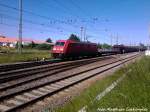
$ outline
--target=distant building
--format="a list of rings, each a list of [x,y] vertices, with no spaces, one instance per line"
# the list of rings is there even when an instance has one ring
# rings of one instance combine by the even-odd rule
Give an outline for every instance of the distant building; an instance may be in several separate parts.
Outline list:
[[[13,38],[9,38],[4,36],[0,36],[0,46],[6,46],[11,47],[15,47],[17,42],[17,39]]]
[[[13,48],[16,47],[17,42],[18,44],[18,39],[16,38],[7,37],[3,36],[0,35],[0,46],[5,46]],[[23,45],[27,45],[33,42],[37,44],[41,44],[44,43],[52,45],[55,45],[52,43],[48,43],[44,41],[35,40],[29,39],[24,39],[23,37],[22,44]]]

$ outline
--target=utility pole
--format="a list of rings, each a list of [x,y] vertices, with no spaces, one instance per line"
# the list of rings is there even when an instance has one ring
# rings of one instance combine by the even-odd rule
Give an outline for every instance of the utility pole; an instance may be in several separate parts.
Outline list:
[[[110,44],[112,47],[112,41],[113,35],[111,33],[110,38]]]
[[[150,50],[150,23],[149,26],[148,31],[149,35],[149,39],[148,50]]]
[[[0,24],[3,24],[3,14],[0,14]],[[0,36],[1,37],[3,37],[3,33],[1,31]]]
[[[118,46],[118,35],[117,33],[116,39],[116,43]]]
[[[88,36],[86,36],[86,40],[88,43]]]
[[[3,16],[4,15],[0,14],[1,20],[0,19],[0,24],[3,24]]]
[[[86,28],[84,28],[84,41],[86,41]]]
[[[18,51],[21,55],[22,51],[22,0],[19,0],[19,28],[18,32],[19,30],[18,34],[19,38],[18,45]]]
[[[147,43],[148,47],[148,50],[150,50],[150,24],[148,24],[148,45]]]
[[[83,31],[83,27],[81,27],[81,38],[80,36],[81,40],[82,42],[82,37]]]

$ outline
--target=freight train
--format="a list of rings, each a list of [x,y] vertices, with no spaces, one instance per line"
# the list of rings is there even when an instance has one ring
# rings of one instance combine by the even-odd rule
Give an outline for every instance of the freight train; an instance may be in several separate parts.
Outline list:
[[[133,52],[144,51],[146,50],[146,47],[142,46],[130,46],[118,45],[114,45],[112,49],[113,50],[117,51],[116,52],[116,53],[120,53],[120,54]]]
[[[92,56],[98,56],[103,54],[101,53],[108,53],[108,52],[101,51],[100,52],[96,43],[86,42],[78,42],[71,40],[58,40],[54,46],[52,50],[52,54],[54,58],[62,58],[62,59],[66,58],[75,57]],[[111,50],[111,51],[109,50],[109,53],[116,53],[116,54],[121,53],[127,53],[131,52],[144,51],[145,49],[146,48],[135,46],[137,47],[133,46],[132,47],[130,46],[118,45],[114,45]]]

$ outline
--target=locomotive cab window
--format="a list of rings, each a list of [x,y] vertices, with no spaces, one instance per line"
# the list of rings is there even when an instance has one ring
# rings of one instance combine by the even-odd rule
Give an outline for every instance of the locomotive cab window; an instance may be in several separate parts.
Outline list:
[[[54,45],[59,46],[64,46],[65,42],[56,42],[56,44]]]

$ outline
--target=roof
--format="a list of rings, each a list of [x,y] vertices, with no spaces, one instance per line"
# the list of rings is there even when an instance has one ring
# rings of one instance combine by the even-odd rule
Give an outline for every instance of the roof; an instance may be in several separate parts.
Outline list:
[[[1,35],[0,40],[0,42],[17,42],[17,39],[15,38],[10,38],[2,37]]]
[[[13,43],[14,43],[18,41],[19,39],[18,38],[10,37],[0,36],[0,42],[4,42],[8,43],[6,42]],[[39,44],[41,43],[45,43],[45,41],[37,40],[29,39],[25,38],[24,37],[22,41],[25,42],[32,42],[32,41]]]

